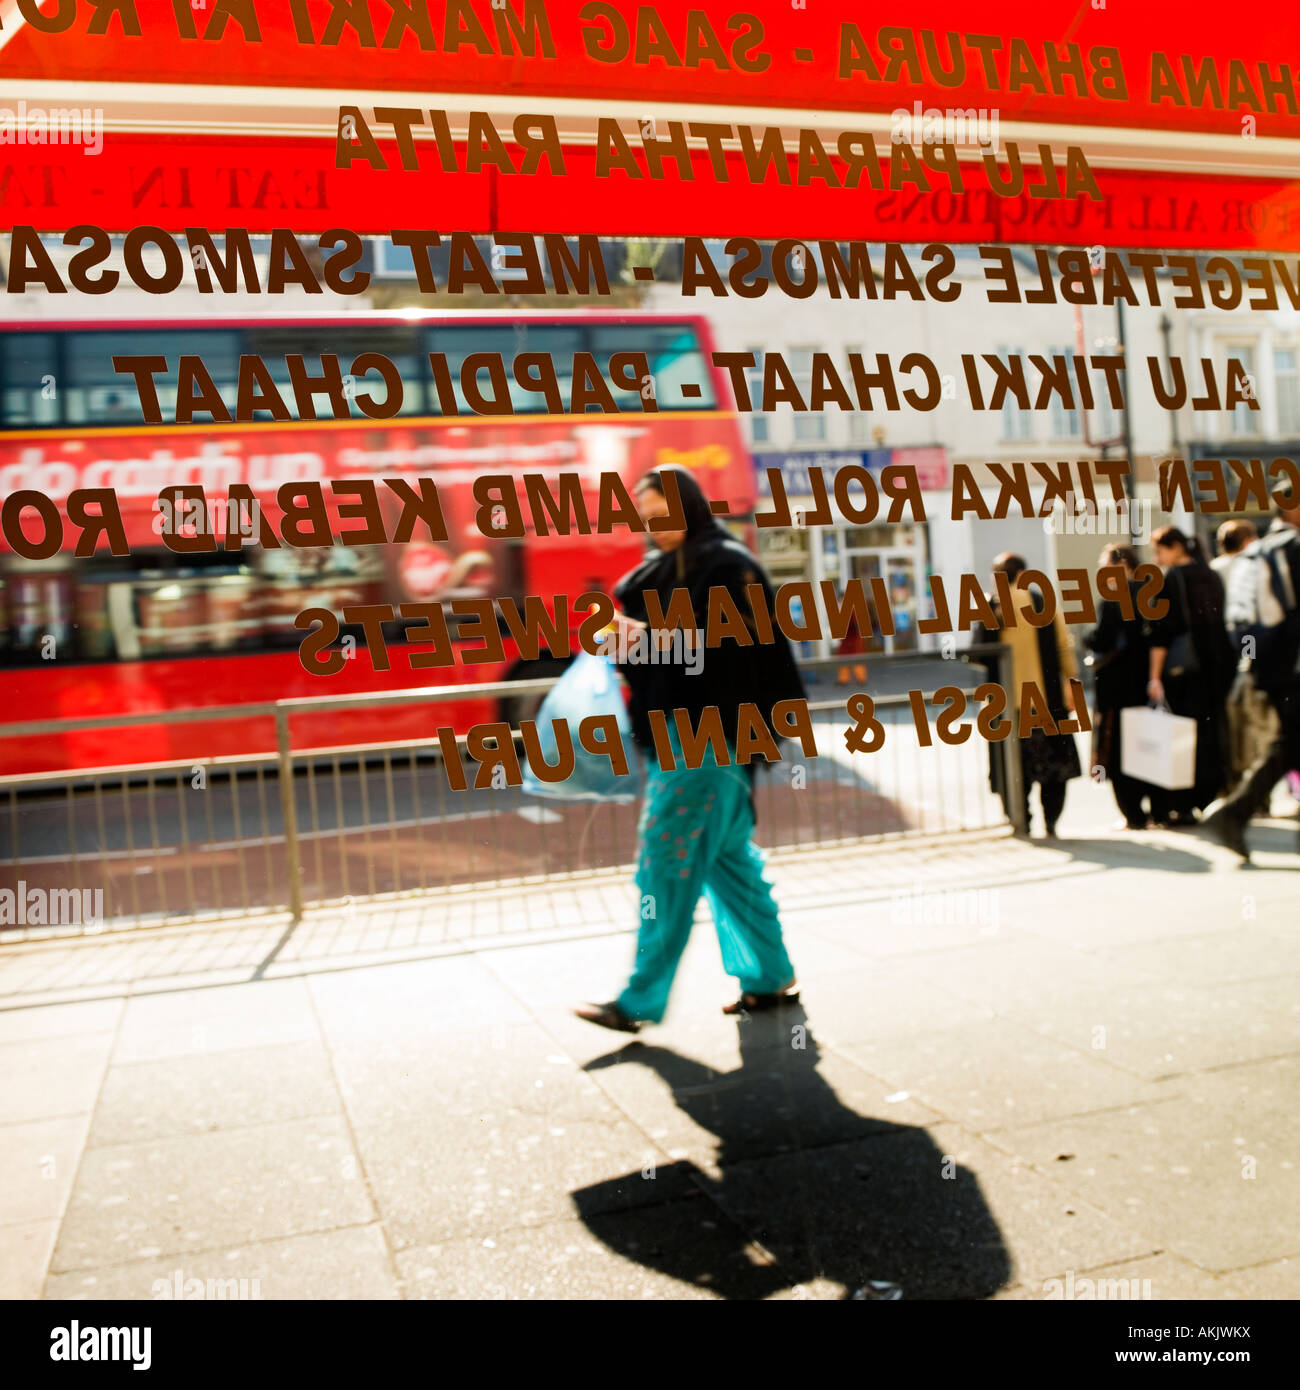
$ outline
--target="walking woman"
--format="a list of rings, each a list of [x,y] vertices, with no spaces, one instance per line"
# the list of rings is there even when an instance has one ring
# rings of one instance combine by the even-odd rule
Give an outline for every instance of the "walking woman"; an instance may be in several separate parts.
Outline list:
[[[738,1013],[773,1007],[798,998],[794,971],[784,945],[778,912],[764,868],[764,856],[753,840],[752,764],[734,765],[740,705],[752,702],[767,722],[777,701],[804,698],[804,689],[787,639],[777,630],[775,643],[759,643],[745,586],[761,583],[771,603],[772,589],[756,560],[717,520],[693,476],[674,465],[646,474],[635,493],[639,513],[646,520],[671,514],[663,476],[671,472],[686,527],[677,531],[648,531],[653,553],[618,583],[614,595],[623,610],[619,625],[632,629],[647,625],[645,590],[657,592],[665,611],[675,588],[688,590],[701,640],[707,623],[710,588],[726,588],[756,639],[750,646],[731,638],[703,652],[703,665],[693,673],[683,662],[650,663],[621,667],[632,691],[630,714],[636,743],[651,755],[639,826],[638,889],[641,913],[633,975],[616,1001],[576,1008],[578,1016],[604,1027],[629,1032],[661,1020],[701,893],[707,899],[717,931],[724,969],[739,982],[740,996],[723,1012]],[[709,750],[699,769],[685,769],[672,713],[666,717],[677,769],[662,771],[654,755],[649,712],[687,709],[693,728],[710,706],[719,710],[731,761],[722,766]]]
[[[1058,723],[1073,712],[1068,681],[1079,673],[1069,634],[1059,614],[1048,625],[1032,627],[1027,616],[1042,611],[1042,597],[1013,582],[1028,568],[1023,557],[1007,552],[993,560],[993,572],[1003,572],[1012,583],[1011,594],[1016,610],[1013,627],[1011,615],[1003,615],[997,598],[986,596],[1000,626],[993,632],[978,624],[973,635],[975,646],[997,641],[1010,660],[996,659],[990,669],[992,679],[1008,690],[1013,704],[1018,705],[1021,691],[1031,682],[1041,690],[1053,720]],[[1046,836],[1054,839],[1058,820],[1064,808],[1067,782],[1081,775],[1081,766],[1072,733],[1048,734],[1036,727],[1028,738],[1020,741],[1024,825],[1029,826],[1029,790],[1037,783]],[[990,744],[990,782],[1002,801],[1009,819],[1015,819],[997,746]]]
[[[1116,828],[1145,829],[1148,819],[1143,799],[1160,790],[1122,773],[1121,709],[1147,704],[1148,648],[1144,623],[1131,606],[1134,616],[1125,618],[1119,602],[1105,599],[1099,607],[1097,626],[1083,639],[1090,650],[1089,662],[1094,674],[1096,711],[1092,764],[1104,770],[1123,818]],[[1107,545],[1100,557],[1101,567],[1123,566],[1127,574],[1133,605],[1140,586],[1134,577],[1139,558],[1131,545]]]
[[[1202,559],[1199,543],[1174,527],[1166,525],[1151,535],[1155,559],[1166,571],[1160,598],[1166,605],[1165,617],[1149,623],[1149,699],[1166,703],[1173,713],[1197,719],[1197,735],[1194,786],[1178,792],[1155,788],[1152,798],[1152,820],[1157,825],[1180,826],[1194,824],[1198,813],[1219,796],[1229,779],[1225,702],[1236,668],[1224,621],[1224,589],[1219,577]]]

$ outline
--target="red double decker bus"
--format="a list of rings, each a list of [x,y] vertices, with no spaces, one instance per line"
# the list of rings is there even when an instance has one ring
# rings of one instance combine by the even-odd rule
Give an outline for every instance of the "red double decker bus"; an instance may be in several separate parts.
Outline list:
[[[397,312],[337,316],[149,321],[7,323],[0,327],[0,501],[24,489],[43,493],[60,506],[78,488],[112,488],[118,500],[131,554],[113,557],[103,536],[93,557],[73,558],[79,528],[65,525],[62,551],[41,561],[0,549],[0,722],[117,715],[257,703],[283,698],[466,684],[466,699],[439,707],[437,722],[463,727],[511,714],[467,687],[555,673],[565,652],[525,661],[507,634],[503,660],[419,670],[401,658],[404,625],[388,630],[391,668],[377,672],[357,631],[341,630],[348,659],[336,676],[309,675],[298,655],[305,633],[294,621],[304,609],[477,597],[576,596],[608,587],[639,555],[643,539],[626,529],[607,535],[528,534],[517,540],[490,539],[475,524],[471,484],[481,474],[580,474],[593,518],[600,474],[617,472],[628,486],[651,467],[674,461],[693,469],[711,498],[727,501],[733,526],[747,527],[756,501],[754,475],[724,373],[714,367],[708,326],[697,317],[589,312],[550,314]],[[284,482],[378,479],[434,480],[446,519],[447,541],[374,546],[260,547],[177,554],[163,546],[159,492],[176,484],[202,485],[209,501],[222,502],[233,484],[246,484],[269,516]],[[36,740],[0,739],[0,772],[71,770],[265,752],[275,748],[273,721],[251,717],[77,732]],[[511,382],[513,415],[475,415],[461,397],[460,363],[470,353],[500,353],[507,363],[522,352],[548,353],[560,371],[578,353],[590,353],[607,380],[611,353],[644,352],[654,383],[654,411],[643,410],[637,391],[612,385],[621,413],[571,413],[568,379],[560,378],[564,414]],[[233,414],[241,356],[257,355],[270,369],[292,420],[238,424],[146,425],[133,379],[114,370],[113,356],[161,356],[168,368],[154,377],[163,419],[174,418],[180,357],[196,354]],[[358,408],[362,393],[383,400],[384,384],[368,377],[350,394],[348,418],[302,419],[285,359],[300,354],[308,374],[322,375],[322,354],[346,364],[365,353],[379,353],[398,367],[404,388],[399,415],[377,421]],[[374,742],[374,711],[294,717],[294,744],[309,749]],[[430,708],[414,704],[384,714],[384,739],[419,738],[431,732]],[[460,413],[444,413],[429,354],[445,356]]]

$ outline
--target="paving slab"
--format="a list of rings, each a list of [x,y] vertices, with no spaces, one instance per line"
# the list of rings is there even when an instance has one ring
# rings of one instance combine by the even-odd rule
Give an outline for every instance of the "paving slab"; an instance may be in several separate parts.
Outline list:
[[[42,1295],[45,1275],[58,1231],[58,1220],[46,1220],[21,1222],[0,1228],[0,1299],[7,1301],[39,1299]]]
[[[567,1119],[595,1119],[616,1114],[599,1086],[535,1023],[515,1023],[488,1029],[442,1032],[435,1048],[414,1043],[405,1047],[372,1048],[350,1044],[336,1049],[333,1058],[344,1104],[353,1123],[360,1126],[409,1124],[413,1130],[437,1130],[450,1119],[473,1122],[486,1115],[529,1114],[561,1122]]]
[[[110,1031],[79,1036],[60,1036],[0,1044],[0,1075],[4,1078],[0,1091],[0,1125],[88,1112],[92,1109],[102,1081],[114,1037]]]
[[[1248,1119],[1185,1097],[997,1134],[997,1144],[1057,1178],[1082,1197],[1149,1235],[1156,1245],[1214,1272],[1300,1255],[1300,1158],[1293,1143],[1251,1132]]]
[[[1006,1019],[990,1019],[949,1028],[851,1045],[844,1049],[849,1058],[891,1083],[893,1091],[905,1090],[940,1113],[978,1133],[1166,1097],[1161,1087],[1109,1064],[1100,1054],[1086,1054]]]
[[[880,962],[812,981],[802,992],[801,1001],[822,1040],[839,1048],[866,1039],[905,1036],[952,1024],[992,1019],[992,1010],[924,977],[913,969],[910,962]]]
[[[491,1237],[467,1239],[405,1250],[397,1256],[407,1298],[556,1299],[576,1300],[764,1298],[789,1288],[787,1276],[754,1249],[746,1234],[726,1218],[702,1193],[636,1209],[593,1214],[585,1221],[571,1219],[529,1229],[512,1229]]]
[[[539,1225],[570,1214],[573,1191],[600,1188],[591,1201],[603,1210],[660,1202],[686,1179],[658,1174],[666,1156],[632,1123],[618,1116],[578,1119],[509,1111],[503,1107],[471,1118],[419,1114],[413,1124],[400,1119],[388,1124],[356,1126],[355,1137],[369,1183],[394,1250],[471,1235],[482,1237],[513,1226]]]
[[[1177,1256],[1160,1254],[1086,1270],[1066,1269],[1031,1284],[1021,1283],[997,1296],[1017,1301],[1132,1302],[1152,1302],[1164,1300],[1221,1300],[1231,1296],[1221,1278]]]
[[[1147,941],[1166,941],[1201,935],[1230,919],[1206,912],[1207,904],[1227,903],[1233,922],[1240,919],[1241,897],[1227,872],[1185,875],[1160,872],[1151,865],[1141,869],[1100,869],[1084,874],[999,887],[999,908],[1005,919],[1028,934],[1086,950],[1108,947],[1120,948]]]
[[[475,955],[461,955],[315,974],[310,977],[309,993],[325,1037],[332,1048],[346,1045],[385,1046],[397,1038],[406,1043],[435,1046],[439,1037],[449,1031],[528,1022],[530,1016],[527,1010],[493,975]]]
[[[986,1298],[1010,1283],[1071,1263],[1094,1264],[1149,1252],[1151,1244],[1044,1178],[950,1125],[929,1130],[909,1127],[812,1152],[741,1162],[705,1187],[723,1209],[801,1280],[824,1278],[849,1289],[876,1278],[902,1285],[904,1298]]]
[[[60,1220],[73,1184],[90,1121],[89,1113],[67,1117],[0,1126],[0,1228],[46,1219]],[[9,1239],[4,1230],[0,1229],[0,1243]]]
[[[1110,1063],[1151,1079],[1286,1054],[1298,1050],[1295,1019],[1248,1002],[1247,984],[1216,990],[1187,985],[1157,982],[1081,990],[1044,1006],[1036,1001],[1017,999],[1009,1012],[1022,1023],[1077,1050],[1098,1052]]]
[[[1226,929],[1194,935],[1183,935],[1174,940],[1149,941],[1121,947],[1103,948],[1099,953],[1104,959],[1131,966],[1156,978],[1212,987],[1222,983],[1275,978],[1279,974],[1300,977],[1300,934],[1294,937],[1262,927],[1257,920],[1248,920],[1224,924]]]
[[[1281,1144],[1291,1144],[1300,1156],[1300,1054],[1198,1072],[1180,1077],[1172,1084],[1191,1102],[1217,1110],[1233,1119],[1234,1129],[1245,1134],[1249,1143],[1259,1137]]]
[[[24,1006],[16,1001],[6,1001],[0,1008],[0,1045],[29,1041],[68,1037],[82,1037],[93,1034],[113,1033],[124,1007],[124,1001],[118,997],[90,1002],[42,1006]]]
[[[1300,974],[1276,974],[1268,978],[1235,983],[1232,991],[1234,998],[1247,1010],[1256,1009],[1285,1018],[1289,1023],[1293,1037],[1300,1038]],[[1291,1051],[1296,1049],[1289,1047],[1283,1050]]]
[[[895,889],[896,896],[870,900],[836,913],[809,914],[806,924],[809,931],[872,959],[905,957],[957,947],[975,946],[998,938],[1005,930],[994,889],[968,889],[941,882],[928,884],[923,881],[909,881]]]
[[[88,1141],[91,1148],[182,1136],[339,1113],[340,1103],[328,1056],[318,1041],[240,1050],[234,1049],[111,1066],[105,1078]]]
[[[53,1272],[61,1273],[364,1223],[375,1216],[347,1128],[338,1118],[323,1117],[185,1137],[90,1149],[85,1154],[67,1210],[52,1264]]]
[[[1300,1300],[1300,1258],[1289,1258],[1235,1271],[1223,1276],[1221,1282],[1224,1297],[1245,1300]]]
[[[1005,938],[973,947],[937,952],[909,958],[905,968],[943,989],[999,1014],[1056,1007],[1089,990],[1103,992],[1151,978],[1135,966],[1108,963],[1094,953],[1023,935],[1015,939]]]
[[[217,1249],[197,1251],[110,1267],[53,1275],[46,1286],[45,1298],[66,1300],[173,1299],[198,1300],[381,1300],[398,1298],[398,1282],[380,1225],[372,1224]]]
[[[622,1051],[620,1063],[591,1073],[625,1113],[675,1160],[689,1158],[711,1174],[724,1165],[778,1153],[812,1150],[895,1129],[897,1125],[934,1123],[940,1115],[843,1058],[820,1048],[810,1033],[799,1048],[766,1048],[749,1054],[736,1068],[716,1070],[670,1048],[649,1044]]]
[[[111,1060],[116,1064],[318,1040],[319,1029],[305,982],[300,980],[264,981],[139,995],[127,1001]]]

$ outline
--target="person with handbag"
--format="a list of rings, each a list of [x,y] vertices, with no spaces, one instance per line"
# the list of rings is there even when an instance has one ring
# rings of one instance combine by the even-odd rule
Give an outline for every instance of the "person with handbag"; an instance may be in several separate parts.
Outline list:
[[[1252,816],[1267,807],[1275,783],[1300,766],[1300,507],[1282,509],[1266,536],[1251,546],[1245,554],[1251,568],[1243,574],[1243,584],[1234,586],[1234,629],[1249,642],[1251,673],[1255,685],[1269,696],[1277,713],[1277,728],[1271,743],[1237,788],[1205,821],[1206,827],[1244,860],[1250,859],[1244,833]]]
[[[599,1026],[630,1033],[661,1020],[701,894],[707,899],[718,935],[724,969],[739,982],[740,994],[723,1012],[737,1014],[775,1007],[799,998],[762,852],[754,842],[753,762],[737,765],[735,755],[741,704],[754,704],[770,728],[772,707],[780,701],[806,697],[788,639],[777,629],[773,641],[761,641],[745,587],[762,585],[770,608],[775,596],[757,560],[720,524],[694,477],[682,467],[670,466],[647,473],[636,489],[637,510],[646,521],[672,514],[666,490],[676,492],[685,530],[647,530],[652,554],[616,585],[620,626],[645,629],[649,617],[645,594],[653,590],[666,613],[675,590],[687,591],[701,640],[707,625],[710,589],[726,589],[754,639],[746,645],[730,635],[704,653],[704,663],[693,672],[678,662],[621,666],[631,691],[630,716],[635,743],[649,754],[646,791],[639,823],[636,881],[641,907],[633,975],[617,999],[601,1004],[582,1004],[574,1013]],[[729,756],[725,764],[708,751],[698,769],[685,768],[672,710],[687,710],[693,728],[707,709],[719,711]],[[676,765],[672,771],[658,766],[649,714],[664,711]]]
[[[1084,640],[1090,652],[1086,660],[1093,672],[1096,709],[1093,738],[1092,767],[1102,769],[1112,788],[1117,806],[1123,817],[1116,827],[1137,830],[1147,828],[1148,814],[1143,802],[1158,790],[1122,771],[1121,709],[1146,705],[1148,669],[1148,646],[1143,620],[1135,614],[1139,585],[1133,576],[1139,562],[1136,551],[1129,545],[1113,544],[1101,551],[1101,567],[1124,566],[1132,599],[1129,618],[1116,600],[1104,600],[1099,607],[1097,624]]]
[[[1015,582],[1028,568],[1024,557],[1007,551],[993,559],[993,574],[1003,573],[1011,583],[1010,594],[1016,615],[1004,615],[997,597],[986,594],[986,601],[998,624],[993,629],[977,623],[972,634],[974,647],[996,642],[1003,649],[988,666],[991,680],[1008,690],[1013,704],[1018,705],[1021,691],[1030,683],[1041,690],[1053,720],[1059,723],[1073,713],[1069,681],[1079,675],[1073,644],[1059,612],[1050,624],[1034,625],[1029,616],[1043,611],[1042,595]],[[1030,821],[1029,797],[1036,782],[1046,837],[1054,839],[1066,799],[1067,783],[1083,773],[1072,733],[1049,734],[1035,727],[1028,738],[1020,740],[1022,811],[1026,828]],[[1008,818],[1015,821],[998,746],[989,743],[990,784],[1004,804]]]
[[[1229,779],[1229,754],[1226,720],[1226,698],[1235,673],[1235,660],[1224,622],[1224,588],[1217,574],[1205,563],[1198,541],[1170,525],[1153,532],[1152,544],[1156,560],[1166,571],[1159,599],[1164,605],[1164,616],[1149,623],[1148,700],[1198,722],[1194,785],[1178,792],[1154,787],[1151,802],[1153,824],[1176,827],[1195,824],[1199,813],[1220,795]]]
[[[1247,553],[1259,537],[1255,526],[1250,520],[1228,520],[1218,528],[1216,539],[1220,553],[1210,563],[1223,582],[1225,593],[1225,621],[1234,650],[1241,653],[1237,663],[1237,673],[1226,700],[1228,732],[1229,789],[1235,789],[1247,773],[1264,754],[1276,735],[1277,716],[1272,703],[1265,692],[1258,687],[1251,671],[1251,662],[1240,641],[1239,623],[1234,617],[1234,592],[1246,589],[1248,600],[1253,600],[1253,564]]]

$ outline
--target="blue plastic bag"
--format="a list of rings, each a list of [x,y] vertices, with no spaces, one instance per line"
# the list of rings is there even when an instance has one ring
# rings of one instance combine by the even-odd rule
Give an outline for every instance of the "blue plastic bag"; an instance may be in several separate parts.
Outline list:
[[[631,736],[631,724],[616,671],[606,658],[582,650],[544,700],[536,716],[538,740],[545,761],[554,767],[559,762],[557,738],[551,720],[562,720],[568,724],[575,762],[573,773],[562,781],[548,783],[539,780],[526,763],[522,774],[522,790],[530,795],[562,800],[634,801],[641,793],[643,777],[642,763]],[[590,753],[578,743],[578,724],[583,718],[613,714],[616,718],[631,775],[618,776],[607,756]]]

